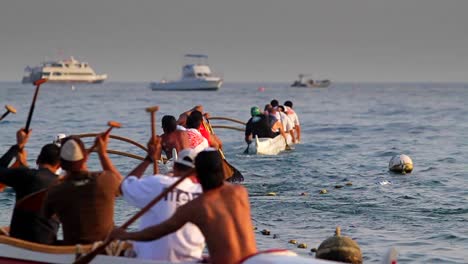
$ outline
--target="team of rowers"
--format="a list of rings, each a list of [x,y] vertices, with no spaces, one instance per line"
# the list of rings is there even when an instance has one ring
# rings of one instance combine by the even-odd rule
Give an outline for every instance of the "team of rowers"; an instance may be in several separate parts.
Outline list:
[[[221,153],[222,141],[209,131],[202,106],[196,106],[180,115],[178,119],[169,115],[162,117],[163,135],[150,138],[147,144],[149,154],[124,178],[116,168],[107,154],[109,131],[97,136],[93,147],[98,155],[103,170],[99,172],[89,172],[87,165],[90,149],[86,149],[80,138],[73,136],[66,137],[56,142],[43,146],[36,160],[37,170],[27,167],[27,153],[25,148],[32,131],[18,130],[16,134],[16,143],[0,159],[0,182],[13,188],[16,193],[16,201],[9,229],[9,236],[42,244],[61,245],[89,244],[108,239],[129,240],[134,241],[133,248],[137,258],[170,261],[174,262],[201,260],[203,249],[207,245],[210,263],[238,263],[257,252],[251,217],[247,190],[241,185],[226,182]],[[188,177],[141,217],[138,231],[130,232],[114,227],[114,206],[116,197],[121,195],[126,202],[138,208],[143,208],[157,195],[176,182],[179,177]],[[171,159],[173,147],[179,152],[171,175],[161,175],[155,165],[154,174],[144,175],[148,166],[161,159],[162,151]],[[267,109],[269,116],[266,120],[277,123],[280,117],[274,121],[278,107],[272,106]],[[63,230],[63,240],[56,239],[60,223]],[[292,102],[287,108],[283,106],[283,111],[293,113]],[[263,117],[257,110],[251,112],[253,117]],[[292,138],[300,141],[300,128]],[[16,158],[14,164],[9,167],[11,161]],[[56,173],[62,169],[61,177]]]
[[[301,139],[301,133],[299,119],[293,108],[293,103],[290,101],[286,101],[283,105],[279,105],[278,100],[274,99],[264,107],[264,111],[263,114],[257,106],[251,107],[251,117],[246,124],[245,135],[245,140],[247,144],[250,144],[255,136],[259,138],[273,138],[279,135],[283,136],[287,143],[288,141],[287,134],[290,135],[292,143],[299,143]]]

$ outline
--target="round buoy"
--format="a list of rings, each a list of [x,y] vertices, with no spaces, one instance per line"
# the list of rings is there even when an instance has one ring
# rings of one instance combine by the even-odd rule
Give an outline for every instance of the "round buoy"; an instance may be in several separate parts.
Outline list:
[[[318,248],[316,254],[316,258],[348,263],[357,264],[362,264],[362,254],[360,249],[358,245],[355,241],[348,237],[342,237],[341,234],[340,227],[336,227],[335,236],[329,238],[322,242]]]
[[[413,169],[413,163],[410,157],[406,155],[402,154],[401,155],[397,155],[391,158],[390,162],[388,167],[390,171],[403,174],[407,173],[411,173]]]
[[[296,247],[304,249],[307,248],[307,244],[305,243],[301,243]]]
[[[265,91],[265,87],[258,87],[258,91],[263,92]]]
[[[293,238],[291,241],[290,239],[288,243],[292,244],[296,244],[299,243],[295,240]]]
[[[270,231],[266,229],[265,229],[261,231],[262,235],[270,235]]]
[[[274,192],[271,192],[267,193],[267,196],[274,196],[278,195]]]
[[[347,181],[346,186],[352,186],[353,185],[352,182],[348,182]]]
[[[329,192],[325,189],[322,189],[322,191],[321,189],[319,193],[322,194],[326,194]]]

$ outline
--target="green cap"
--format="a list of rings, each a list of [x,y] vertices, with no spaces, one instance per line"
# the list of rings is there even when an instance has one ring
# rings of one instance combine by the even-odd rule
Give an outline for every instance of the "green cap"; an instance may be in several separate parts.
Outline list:
[[[258,107],[254,106],[255,107],[251,107],[251,114],[252,116],[256,116],[261,114],[260,109]]]

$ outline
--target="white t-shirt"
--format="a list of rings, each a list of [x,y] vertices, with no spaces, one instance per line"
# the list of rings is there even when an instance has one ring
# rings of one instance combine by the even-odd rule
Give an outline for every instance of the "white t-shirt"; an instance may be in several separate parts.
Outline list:
[[[277,114],[278,117],[276,118],[282,123],[284,131],[287,132],[288,132],[293,129],[294,129],[294,125],[292,121],[287,114],[278,111]]]
[[[175,262],[200,260],[202,256],[202,252],[205,246],[205,239],[198,227],[191,223],[187,223],[182,228],[175,232],[159,239],[149,242],[134,242],[134,249],[139,259],[147,259],[168,261]],[[202,194],[202,186],[198,183],[194,183],[189,179],[185,179],[171,192],[142,216],[139,223],[139,230],[158,224],[166,220],[175,213],[177,208]],[[121,187],[124,200],[130,204],[139,208],[143,208],[147,204],[165,189],[178,180],[178,177],[174,177],[162,175],[148,176],[144,176],[139,179],[134,176],[130,176],[123,181]]]
[[[288,115],[293,122],[293,123],[295,126],[300,125],[299,119],[297,115],[293,109],[288,107],[285,108],[287,109],[285,109]]]

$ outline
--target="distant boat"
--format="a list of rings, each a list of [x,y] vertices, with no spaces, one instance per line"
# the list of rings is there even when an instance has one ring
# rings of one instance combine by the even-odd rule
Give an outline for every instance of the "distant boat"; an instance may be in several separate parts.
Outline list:
[[[221,86],[223,81],[220,77],[213,75],[210,68],[207,63],[208,55],[198,54],[186,54],[185,58],[195,59],[198,61],[195,63],[191,63],[187,64],[182,67],[182,75],[180,80],[172,81],[168,81],[164,80],[160,82],[151,82],[149,86],[152,90],[156,91],[160,90],[175,91],[188,91],[203,90],[207,91],[212,90],[218,90]]]
[[[331,83],[331,81],[327,79],[323,80],[317,80],[309,79],[305,79],[306,75],[302,74],[299,74],[299,78],[291,84],[291,87],[312,87],[323,88],[328,87]]]
[[[27,66],[25,69],[25,75],[23,76],[22,83],[32,83],[36,80],[43,78],[48,79],[48,82],[69,83],[67,82],[95,83],[101,83],[107,79],[107,74],[97,75],[88,63],[79,61],[71,57],[70,58],[56,61],[48,61],[41,63],[41,65],[33,67]]]

